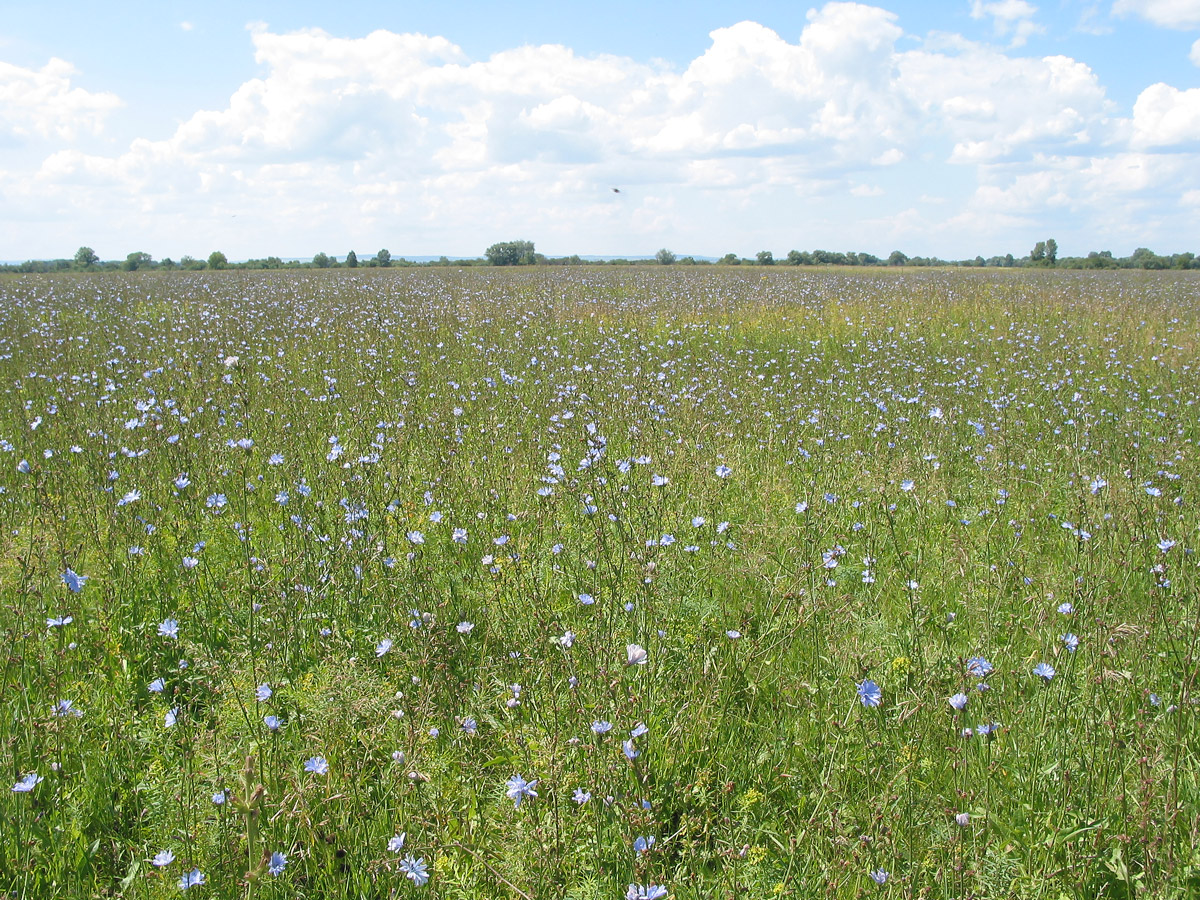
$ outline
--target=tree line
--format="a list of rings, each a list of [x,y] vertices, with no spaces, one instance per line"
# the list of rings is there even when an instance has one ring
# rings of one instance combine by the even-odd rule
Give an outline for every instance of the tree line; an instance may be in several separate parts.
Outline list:
[[[1057,242],[1053,238],[1037,242],[1027,255],[1017,258],[1013,254],[957,260],[907,255],[897,249],[884,259],[867,252],[818,250],[806,251],[792,250],[778,260],[770,250],[759,251],[752,259],[729,253],[717,260],[679,255],[663,247],[651,259],[633,258],[584,259],[577,255],[549,257],[537,252],[533,241],[521,240],[493,243],[480,258],[452,260],[444,255],[436,260],[418,262],[393,257],[386,248],[361,261],[353,249],[341,259],[321,251],[308,260],[285,260],[274,256],[231,263],[222,251],[211,252],[205,260],[186,255],[176,261],[170,258],[157,260],[143,250],[129,253],[124,260],[101,260],[91,247],[81,246],[72,258],[37,260],[0,266],[0,272],[32,273],[70,271],[207,270],[246,269],[250,270],[478,266],[637,265],[842,266],[1099,269],[1200,269],[1200,258],[1190,252],[1160,255],[1146,248],[1137,248],[1129,257],[1117,257],[1110,251],[1093,251],[1082,257],[1059,257]]]

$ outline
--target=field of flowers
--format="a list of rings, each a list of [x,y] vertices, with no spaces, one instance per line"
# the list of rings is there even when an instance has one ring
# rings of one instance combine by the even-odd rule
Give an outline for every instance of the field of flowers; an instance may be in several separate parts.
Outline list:
[[[659,268],[31,276],[0,279],[0,769],[0,893],[7,897],[515,898],[906,897],[1179,897],[1200,894],[1198,491],[1200,280],[1188,273],[844,272]]]

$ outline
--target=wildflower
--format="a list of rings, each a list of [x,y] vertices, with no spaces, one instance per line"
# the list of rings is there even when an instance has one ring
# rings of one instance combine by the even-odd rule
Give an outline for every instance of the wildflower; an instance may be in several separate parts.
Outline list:
[[[801,501],[796,504],[794,509],[796,514],[803,514],[808,508],[808,503],[805,501]]]
[[[638,722],[630,733],[632,739],[636,739],[649,732],[649,729],[644,723]]]
[[[406,838],[406,833],[402,832],[390,838],[387,845],[387,849],[391,852],[396,853],[400,853],[404,846]]]
[[[135,502],[141,499],[140,491],[133,489],[126,493],[116,504],[119,507],[125,506]]]
[[[157,633],[161,636],[171,639],[177,639],[178,623],[174,618],[168,618],[157,626]]]
[[[452,541],[461,545],[465,545],[468,541],[468,532],[462,528],[455,528],[452,533]]]
[[[469,634],[474,627],[474,623],[467,621],[462,621],[457,624],[456,629],[460,634]]]
[[[47,618],[46,622],[49,628],[64,626],[73,622],[73,616],[60,616],[62,617]]]
[[[595,603],[595,600],[593,596],[587,593],[582,593],[578,595],[578,599],[581,605],[591,605]]]
[[[872,679],[866,679],[857,686],[857,692],[862,704],[866,707],[871,708],[879,706],[882,700],[882,693],[880,688]]]
[[[622,742],[622,750],[627,759],[631,761],[640,756],[640,752],[634,746],[632,740],[627,740]]]
[[[1074,653],[1078,647],[1079,643],[1079,638],[1072,633],[1069,632],[1060,636],[1060,639],[1063,643],[1069,652]]]
[[[591,729],[595,734],[600,735],[604,734],[611,730],[613,726],[611,722],[600,720],[592,722]]]
[[[194,868],[191,872],[186,873],[180,878],[178,883],[180,890],[186,890],[194,886],[198,886],[205,883],[205,876],[198,868]]]
[[[256,688],[255,697],[258,702],[264,702],[270,699],[273,693],[273,692],[268,683],[263,683]]]
[[[401,871],[417,886],[422,886],[428,882],[429,878],[426,865],[424,858],[415,858],[410,855],[404,858],[400,864]]]
[[[740,631],[734,630],[726,630],[726,636],[731,640],[737,640],[742,636]]]
[[[39,776],[36,772],[32,772],[25,775],[22,779],[15,783],[11,790],[16,793],[25,793],[32,792],[37,784],[44,780],[42,776]]]
[[[885,869],[878,869],[870,871],[869,876],[876,884],[881,886],[885,884],[890,874]]]
[[[324,757],[319,756],[315,756],[308,759],[305,763],[304,767],[305,771],[320,775],[326,775],[329,769],[328,762]]]
[[[148,690],[153,693],[162,693],[165,687],[164,679],[160,677],[151,682],[148,686]]]
[[[1176,541],[1169,539],[1164,539],[1159,541],[1157,545],[1161,552],[1165,554],[1176,545]]]
[[[714,473],[720,478],[727,478],[732,474],[732,470],[729,466],[721,464],[717,466]]]
[[[556,640],[558,644],[565,649],[568,649],[572,647],[575,639],[575,633],[569,630]]]
[[[67,588],[73,593],[77,593],[81,591],[89,576],[79,575],[70,568],[67,568],[63,574],[62,579]]]
[[[422,545],[425,541],[423,533],[413,530],[415,531],[409,531],[406,536],[410,543],[417,545]]]
[[[658,474],[654,474],[651,479],[652,485],[657,487],[664,486],[669,483],[669,478]]]
[[[476,720],[471,717],[466,717],[462,722],[462,730],[469,735],[475,735],[477,732],[478,725]]]
[[[962,827],[967,827],[970,823],[970,815],[966,812],[960,812],[955,817],[956,824]]]
[[[376,645],[375,652],[377,658],[380,658],[390,651],[393,645],[393,641],[388,638],[384,638]]]
[[[1055,676],[1055,669],[1049,664],[1045,662],[1041,662],[1032,670],[1034,675],[1043,679],[1048,682]]]
[[[174,707],[165,714],[164,721],[164,728],[171,728],[178,722],[178,707]]]
[[[509,799],[513,800],[515,804],[515,808],[519,808],[521,802],[525,797],[536,798],[538,795],[534,789],[538,783],[538,779],[528,782],[520,775],[514,775],[507,782],[508,789],[506,793]]]
[[[221,806],[225,804],[228,798],[228,791],[222,790],[212,794],[211,800],[214,805]]]
[[[572,799],[580,806],[584,805],[589,802],[592,797],[591,793],[583,790],[580,788],[575,788]]]
[[[73,701],[65,699],[61,699],[55,704],[54,711],[55,716],[60,717],[81,717],[83,712],[75,707]]]
[[[1075,611],[1072,603],[1068,601],[1061,604],[1057,607],[1057,612],[1063,615],[1072,615]]]
[[[902,481],[900,486],[903,491],[907,492],[911,492],[914,488],[914,481],[906,479]]]
[[[163,850],[156,854],[151,861],[153,865],[160,868],[168,865],[174,861],[175,857],[174,853],[169,850]]]
[[[968,697],[966,694],[959,692],[947,699],[949,703],[955,710],[962,711],[968,703]]]
[[[270,732],[277,732],[280,730],[282,723],[278,716],[272,715],[266,715],[264,718],[264,723]]]
[[[647,664],[648,655],[646,650],[639,645],[630,643],[627,647],[627,659],[626,666],[643,665]]]
[[[273,466],[282,464],[284,461],[284,456],[279,453],[273,453],[268,460],[268,464]]]
[[[668,889],[664,886],[650,884],[645,886],[638,884],[629,884],[624,900],[660,900],[667,897],[668,893]]]
[[[653,846],[656,841],[654,836],[645,837],[640,836],[635,839],[633,847],[636,853],[641,853],[648,852]]]
[[[271,856],[269,863],[268,872],[273,876],[278,876],[283,872],[287,864],[287,859],[285,854],[279,851],[274,851]]]
[[[982,679],[992,672],[994,668],[984,657],[974,657],[967,660],[967,673],[975,677]]]

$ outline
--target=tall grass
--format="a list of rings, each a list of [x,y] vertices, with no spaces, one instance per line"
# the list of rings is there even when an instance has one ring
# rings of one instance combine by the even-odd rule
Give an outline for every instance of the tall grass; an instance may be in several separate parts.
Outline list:
[[[0,281],[0,593],[0,762],[14,788],[0,796],[0,889],[15,897],[99,896],[565,898],[762,896],[1084,897],[1189,896],[1200,892],[1197,763],[1197,371],[1200,283],[1185,274],[844,273],[657,269],[623,271],[238,273],[12,278]]]

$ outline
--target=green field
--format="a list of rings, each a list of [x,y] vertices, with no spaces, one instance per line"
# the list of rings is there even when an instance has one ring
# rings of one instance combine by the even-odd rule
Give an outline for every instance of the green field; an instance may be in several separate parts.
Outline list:
[[[11,897],[512,898],[732,897],[1180,897],[1200,895],[1198,488],[1200,280],[1194,273],[921,272],[644,268],[13,276],[0,279],[0,711],[0,890]]]

